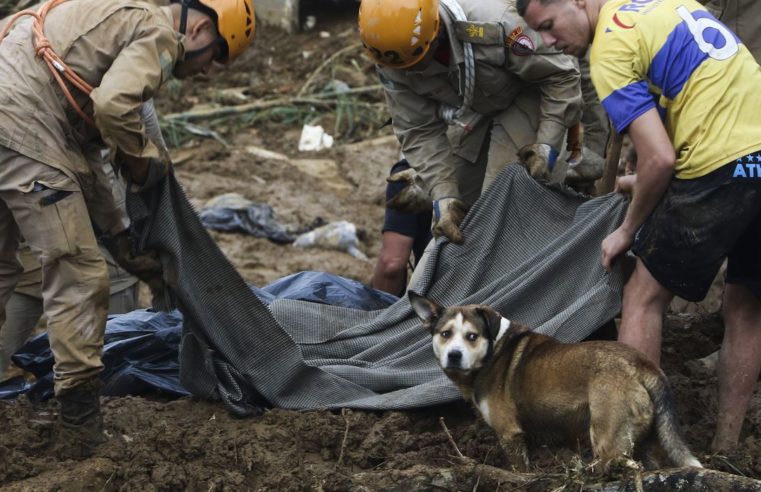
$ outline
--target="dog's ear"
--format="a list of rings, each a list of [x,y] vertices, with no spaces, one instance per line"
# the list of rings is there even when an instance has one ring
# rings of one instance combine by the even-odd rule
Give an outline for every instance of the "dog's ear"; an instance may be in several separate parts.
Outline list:
[[[495,310],[489,306],[485,305],[479,305],[476,309],[476,311],[483,319],[487,328],[487,332],[491,340],[496,341],[501,327],[502,316]]]
[[[421,320],[424,328],[430,331],[432,331],[441,315],[445,309],[434,301],[427,298],[410,290],[408,292],[408,296],[411,306],[417,315]]]

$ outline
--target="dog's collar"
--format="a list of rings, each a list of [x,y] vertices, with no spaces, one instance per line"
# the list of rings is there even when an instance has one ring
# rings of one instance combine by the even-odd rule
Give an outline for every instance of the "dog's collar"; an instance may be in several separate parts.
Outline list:
[[[495,343],[501,339],[505,334],[510,327],[511,323],[509,319],[502,317],[500,321],[500,328],[498,333],[495,339]]]

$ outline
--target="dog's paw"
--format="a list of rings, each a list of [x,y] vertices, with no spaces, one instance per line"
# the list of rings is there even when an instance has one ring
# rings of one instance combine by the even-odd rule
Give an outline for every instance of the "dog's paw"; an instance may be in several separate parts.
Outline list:
[[[501,443],[506,456],[506,460],[505,467],[510,470],[517,472],[528,472],[530,468],[530,461],[528,455],[528,451],[524,443]]]
[[[616,470],[625,472],[628,471],[642,471],[643,469],[642,465],[638,462],[626,456],[622,456],[617,458],[612,459],[607,463],[606,468],[610,471]]]
[[[643,466],[638,462],[626,456],[622,456],[609,460],[604,467],[604,472],[610,479],[629,481],[627,480],[632,480],[635,486],[635,490],[639,491],[642,490],[642,478]]]

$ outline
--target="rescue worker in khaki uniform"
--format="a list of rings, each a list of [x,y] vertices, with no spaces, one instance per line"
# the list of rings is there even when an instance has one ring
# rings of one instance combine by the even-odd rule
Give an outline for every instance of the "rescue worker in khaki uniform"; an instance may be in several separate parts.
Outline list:
[[[10,368],[11,357],[32,335],[44,311],[41,288],[42,280],[41,268],[37,256],[24,244],[19,251],[19,259],[24,271],[5,307],[5,323],[0,326],[0,381],[7,376],[6,371]],[[138,295],[138,279],[120,267],[106,247],[99,242],[100,250],[107,264],[110,294],[108,308],[108,315],[116,315],[133,311],[137,307]],[[109,153],[106,148],[101,151],[100,167],[94,168],[104,172],[96,172],[96,176],[107,181],[109,190],[105,190],[108,200],[113,199],[121,212],[125,227],[129,224],[126,208],[126,188],[124,182],[114,174],[113,167],[109,161]],[[164,152],[168,152],[160,127],[153,100],[149,100],[141,106],[141,116],[147,136]],[[98,216],[98,211],[88,202],[88,209],[91,216]],[[0,30],[6,26],[9,18],[0,20]],[[98,159],[89,162],[92,167],[98,164]],[[168,2],[161,1],[155,5],[168,5]],[[43,4],[38,4],[31,9],[37,9]]]
[[[359,13],[360,37],[370,56],[376,63],[379,77],[384,87],[395,133],[400,141],[404,155],[417,173],[417,184],[430,194],[433,203],[435,236],[443,235],[458,243],[464,241],[459,226],[468,208],[491,183],[507,163],[515,161],[519,150],[528,145],[541,164],[532,174],[546,177],[553,169],[568,128],[579,122],[581,103],[579,72],[571,58],[543,46],[540,39],[517,15],[509,2],[496,0],[362,0]]]
[[[117,204],[96,188],[106,188],[104,179],[96,179],[97,169],[89,163],[105,141],[134,191],[144,190],[160,182],[170,170],[169,160],[147,136],[140,115],[140,109],[172,75],[181,78],[207,71],[213,61],[228,62],[241,53],[254,37],[254,11],[250,0],[189,0],[162,8],[131,0],[61,0],[41,7],[39,19],[21,19],[0,44],[0,164],[0,324],[5,319],[4,308],[23,270],[15,255],[22,236],[39,260],[42,270],[42,294],[54,361],[55,395],[60,404],[58,444],[70,444],[72,455],[87,455],[103,438],[99,393],[103,334],[108,301],[108,279],[106,265],[98,249],[87,206],[97,194],[103,205],[94,209],[93,219],[98,228],[115,238],[112,250],[120,264],[129,265],[129,248],[122,247],[127,237]],[[55,66],[67,66],[66,81],[56,82]],[[33,23],[44,23],[44,29],[33,29]]]
[[[42,280],[42,270],[37,258],[25,245],[19,252],[19,260],[25,270],[5,308],[6,319],[0,330],[0,382],[4,378],[11,362],[11,357],[32,335],[44,311],[41,288]],[[138,279],[119,266],[107,250],[101,246],[100,250],[106,262],[109,279],[109,291],[108,316],[130,312],[137,308]]]

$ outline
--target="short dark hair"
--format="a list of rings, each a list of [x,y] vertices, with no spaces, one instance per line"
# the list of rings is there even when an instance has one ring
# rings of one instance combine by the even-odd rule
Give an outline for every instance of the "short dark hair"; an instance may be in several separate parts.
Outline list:
[[[523,17],[528,6],[531,0],[517,0],[516,4],[516,8],[518,13],[521,17]]]
[[[516,8],[519,15],[523,17],[529,4],[534,0],[517,0],[516,4]],[[535,0],[540,3],[545,5],[553,2],[557,0]]]

